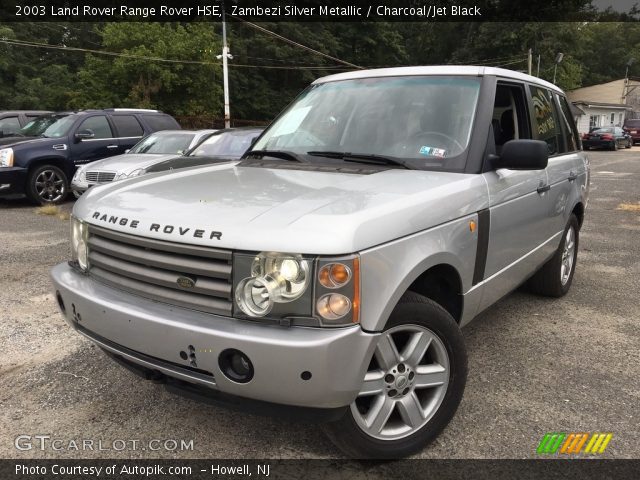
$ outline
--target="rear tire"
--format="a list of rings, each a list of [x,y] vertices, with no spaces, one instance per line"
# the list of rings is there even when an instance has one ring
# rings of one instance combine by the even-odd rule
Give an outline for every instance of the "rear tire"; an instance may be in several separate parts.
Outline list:
[[[42,165],[30,171],[27,179],[26,192],[27,197],[33,202],[39,205],[50,205],[60,203],[66,198],[69,188],[69,184],[66,174],[58,167],[51,165]]]
[[[529,290],[540,295],[554,297],[560,297],[565,295],[569,291],[574,274],[577,261],[577,256],[579,240],[579,223],[575,215],[571,214],[567,225],[563,233],[562,240],[555,254],[528,282]]]
[[[467,358],[465,345],[459,326],[451,315],[438,304],[427,298],[412,292],[407,292],[402,297],[390,316],[385,329],[378,338],[376,348],[366,373],[361,392],[341,419],[323,426],[325,432],[335,445],[351,458],[372,458],[383,459],[399,458],[418,452],[437,437],[453,417],[462,398],[467,377]]]

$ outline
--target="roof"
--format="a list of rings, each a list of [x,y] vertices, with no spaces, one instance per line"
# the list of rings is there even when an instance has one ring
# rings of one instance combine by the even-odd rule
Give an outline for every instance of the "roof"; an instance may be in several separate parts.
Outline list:
[[[577,105],[583,105],[587,107],[601,107],[615,109],[619,109],[632,110],[632,107],[625,104],[619,103],[613,103],[595,102],[589,101],[577,100],[572,102],[572,104]]]
[[[378,69],[362,70],[358,70],[331,75],[320,78],[314,81],[313,84],[317,84],[335,81],[378,77],[401,76],[449,75],[464,76],[494,76],[530,82],[553,90],[558,92],[562,92],[560,88],[549,82],[533,76],[511,70],[491,67],[473,66],[441,65],[443,66],[422,66],[400,67]]]
[[[631,87],[635,87],[640,86],[640,80],[634,77],[627,79],[620,79],[594,85],[579,88],[567,92],[567,96],[573,103],[580,102],[594,104],[599,103],[603,105],[621,105],[625,104],[625,95],[629,95]]]

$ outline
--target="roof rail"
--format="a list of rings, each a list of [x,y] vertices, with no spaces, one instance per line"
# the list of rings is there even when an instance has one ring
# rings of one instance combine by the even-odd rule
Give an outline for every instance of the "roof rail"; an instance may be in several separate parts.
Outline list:
[[[162,113],[158,110],[152,109],[132,108],[106,108],[103,110],[108,111],[112,111],[116,112],[121,111],[145,112]]]

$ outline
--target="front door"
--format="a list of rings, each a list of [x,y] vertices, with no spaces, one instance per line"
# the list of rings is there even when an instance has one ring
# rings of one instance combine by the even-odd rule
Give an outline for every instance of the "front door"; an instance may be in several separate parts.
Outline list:
[[[71,157],[76,165],[81,165],[118,154],[120,147],[118,139],[114,136],[110,123],[105,115],[97,115],[84,119],[71,135]],[[91,131],[94,135],[92,138],[79,140],[75,139],[75,134],[87,130]]]
[[[546,170],[514,170],[499,168],[483,174],[487,183],[490,198],[489,225],[489,238],[486,263],[483,280],[484,285],[480,309],[486,308],[525,280],[530,274],[544,259],[550,251],[548,235],[549,184]],[[502,84],[498,82],[493,120],[494,139],[498,156],[503,146],[508,140],[533,138],[532,118],[524,84]]]

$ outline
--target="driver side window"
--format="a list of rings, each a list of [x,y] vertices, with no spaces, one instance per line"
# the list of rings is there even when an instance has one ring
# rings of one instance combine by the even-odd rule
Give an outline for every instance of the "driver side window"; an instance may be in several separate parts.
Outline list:
[[[503,83],[499,82],[496,88],[496,93],[492,118],[492,128],[496,149],[496,153],[499,155],[505,143],[511,140],[518,139],[530,139],[531,137],[527,104],[523,85]]]
[[[106,116],[99,115],[88,118],[81,123],[77,131],[87,130],[87,129],[91,130],[94,134],[94,139],[100,139],[113,138],[112,132]]]

